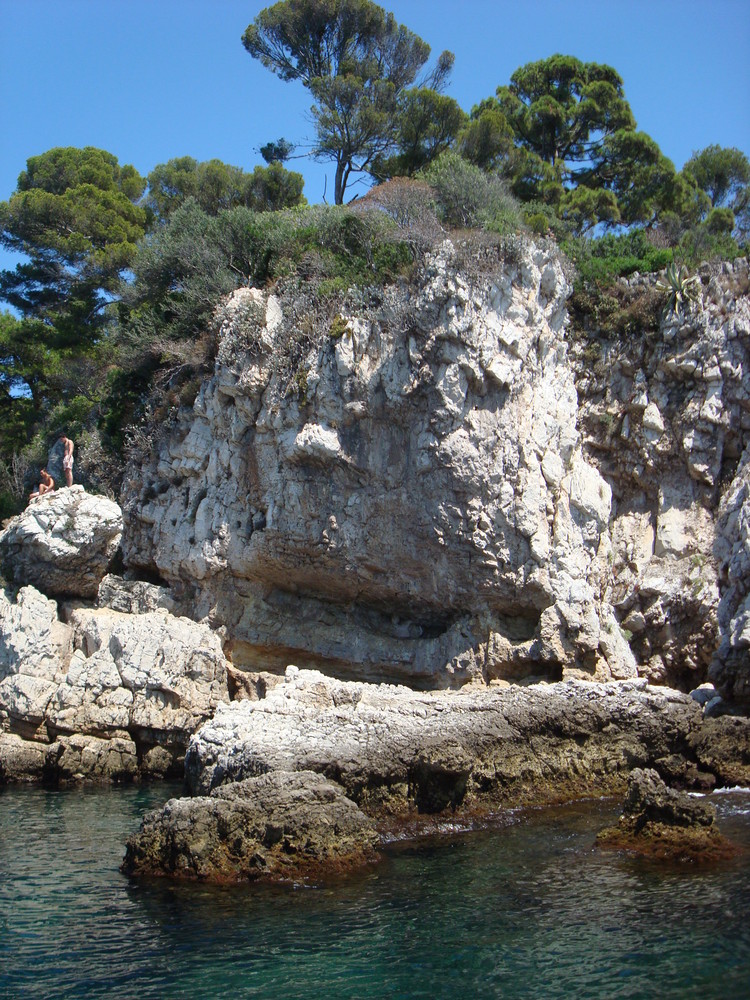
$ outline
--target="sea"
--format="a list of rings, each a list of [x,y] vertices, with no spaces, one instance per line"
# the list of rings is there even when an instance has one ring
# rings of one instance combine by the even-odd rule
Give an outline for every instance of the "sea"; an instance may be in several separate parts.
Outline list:
[[[386,845],[382,862],[352,877],[316,884],[214,886],[128,878],[119,871],[127,837],[137,829],[142,815],[180,789],[159,783],[141,786],[52,790],[35,787],[0,788],[0,997],[14,1000],[224,998],[430,998],[541,1000],[601,998],[687,998],[745,1000],[750,996],[750,791],[737,789],[712,794],[721,831],[743,848],[733,860],[707,866],[649,861],[594,848],[596,831],[616,821],[619,805],[611,799],[590,799],[559,807],[501,812],[481,829],[466,830],[449,822],[421,840],[399,840]]]

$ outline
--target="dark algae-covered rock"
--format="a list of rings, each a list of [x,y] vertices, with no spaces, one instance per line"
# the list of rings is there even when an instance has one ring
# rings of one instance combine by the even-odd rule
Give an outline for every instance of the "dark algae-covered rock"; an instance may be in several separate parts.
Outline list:
[[[211,795],[170,800],[163,808],[145,815],[140,832],[129,839],[122,869],[127,874],[150,875],[219,882],[265,879],[277,881],[341,873],[376,860],[377,835],[372,823],[344,793],[340,786],[313,772],[276,772],[258,776],[212,790]]]
[[[720,834],[715,825],[716,813],[714,806],[667,786],[655,770],[635,768],[630,776],[622,814],[617,826],[600,831],[596,842],[599,847],[628,851],[656,859],[698,862],[713,861],[731,857],[736,853],[736,848]]]

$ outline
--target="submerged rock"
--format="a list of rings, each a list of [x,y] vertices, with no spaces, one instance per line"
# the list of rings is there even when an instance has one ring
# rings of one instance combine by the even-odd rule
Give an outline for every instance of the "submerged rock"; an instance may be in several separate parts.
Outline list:
[[[119,547],[122,531],[122,513],[118,505],[104,497],[90,495],[79,485],[46,494],[36,499],[0,533],[0,563],[8,579],[19,585],[31,584],[48,596],[96,597],[100,582],[108,572]]]
[[[313,772],[279,772],[252,777],[214,790],[208,797],[169,800],[163,808],[150,813],[143,820],[140,832],[129,839],[122,871],[135,875],[167,875],[178,878],[216,881],[297,879],[344,871],[376,860],[378,838],[372,822],[344,793],[340,786]]]
[[[617,827],[605,829],[598,834],[596,842],[598,847],[626,850],[657,859],[689,861],[707,861],[732,856],[736,850],[715,828],[716,811],[713,805],[668,787],[655,770],[636,768],[630,775],[622,813]]]

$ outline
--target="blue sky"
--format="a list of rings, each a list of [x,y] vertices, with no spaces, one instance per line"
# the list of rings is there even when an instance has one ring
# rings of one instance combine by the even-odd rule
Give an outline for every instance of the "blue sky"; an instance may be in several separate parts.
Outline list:
[[[310,95],[298,84],[281,82],[245,53],[240,35],[265,4],[238,0],[0,0],[0,200],[10,196],[27,158],[57,145],[93,145],[110,151],[145,174],[156,164],[186,153],[200,160],[215,157],[247,169],[263,161],[255,150],[265,142],[282,136],[302,144],[312,133],[306,117]],[[713,143],[741,148],[750,155],[750,0],[440,0],[394,0],[383,5],[431,45],[434,56],[447,47],[456,54],[454,74],[447,90],[466,109],[494,92],[521,64],[559,52],[613,65],[624,79],[625,91],[640,127],[649,133],[679,168],[694,150]],[[311,203],[322,200],[326,173],[331,201],[331,169],[302,158],[289,165],[306,175],[305,195]]]

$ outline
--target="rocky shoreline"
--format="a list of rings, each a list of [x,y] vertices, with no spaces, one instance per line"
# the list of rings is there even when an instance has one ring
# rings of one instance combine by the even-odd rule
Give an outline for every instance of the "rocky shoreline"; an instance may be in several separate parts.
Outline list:
[[[568,272],[552,244],[517,240],[490,265],[466,269],[460,248],[446,241],[407,286],[394,286],[334,317],[312,310],[301,328],[299,291],[240,288],[215,315],[219,343],[215,366],[190,405],[178,406],[131,451],[120,506],[74,486],[38,498],[0,534],[0,785],[15,782],[135,781],[184,774],[188,795],[151,814],[128,847],[127,872],[222,880],[307,877],[318,871],[345,871],[375,858],[379,838],[449,818],[478,822],[498,808],[622,792],[633,768],[651,768],[670,785],[699,790],[750,783],[750,358],[750,278],[745,260],[702,274],[702,307],[609,344],[594,330],[570,330]],[[633,277],[628,295],[643,295],[652,279]]]
[[[288,668],[286,679],[259,701],[224,704],[190,741],[186,757],[186,781],[192,797],[174,800],[145,818],[141,831],[130,840],[123,869],[130,874],[225,880],[301,878],[373,860],[375,830],[385,839],[408,824],[413,834],[434,824],[439,817],[477,821],[501,807],[555,803],[588,795],[599,796],[623,791],[632,768],[652,767],[672,783],[705,790],[717,785],[750,784],[750,719],[735,717],[706,718],[694,698],[638,680],[595,685],[574,681],[499,689],[420,693],[402,687],[335,681],[317,672]],[[349,824],[356,816],[360,829],[354,847],[340,812],[345,802]],[[305,790],[296,810],[286,809],[291,794]],[[256,810],[262,798],[269,823],[258,823]],[[328,797],[316,794],[324,781]]]

